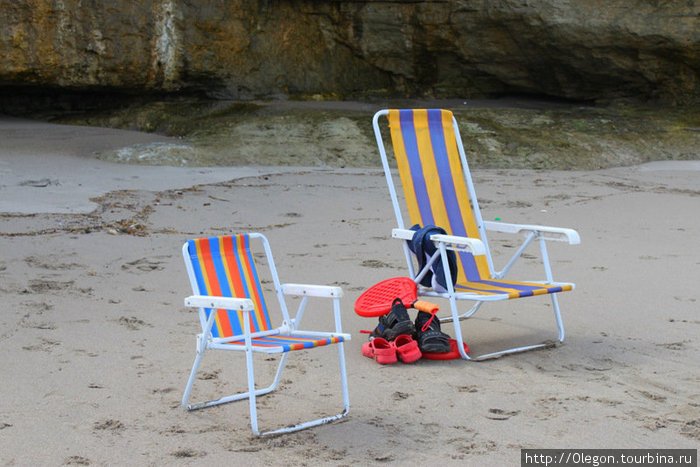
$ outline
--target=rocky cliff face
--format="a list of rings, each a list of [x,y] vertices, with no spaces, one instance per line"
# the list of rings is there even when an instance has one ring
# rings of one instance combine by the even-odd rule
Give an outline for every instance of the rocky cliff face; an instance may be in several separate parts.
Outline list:
[[[700,4],[694,0],[469,0],[400,1],[278,0],[150,0],[0,0],[0,87],[53,88],[82,91],[168,92],[203,91],[213,97],[242,99],[291,95],[347,98],[373,96],[477,97],[510,93],[522,93],[588,100],[634,97],[684,103],[697,101],[700,94]]]

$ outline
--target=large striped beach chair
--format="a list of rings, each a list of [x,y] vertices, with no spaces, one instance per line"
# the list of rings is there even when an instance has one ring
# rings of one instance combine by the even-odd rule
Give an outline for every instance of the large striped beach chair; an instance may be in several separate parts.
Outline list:
[[[554,282],[545,241],[551,240],[579,244],[581,239],[575,230],[534,225],[523,225],[483,220],[477,200],[457,122],[450,111],[435,109],[411,109],[406,110],[381,110],[374,115],[373,126],[394,209],[398,228],[392,230],[392,237],[404,240],[404,250],[410,275],[418,285],[435,261],[441,261],[445,271],[450,271],[446,250],[455,250],[457,267],[456,280],[446,273],[446,291],[437,291],[432,288],[419,287],[419,295],[446,298],[450,303],[451,316],[441,318],[441,322],[452,322],[462,359],[481,360],[554,345],[554,340],[471,357],[464,349],[460,321],[472,316],[485,302],[505,300],[550,294],[558,331],[558,341],[563,342],[564,330],[557,297],[558,293],[573,290],[574,283]],[[445,230],[447,235],[434,235],[430,237],[437,249],[421,271],[417,270],[408,245],[415,231],[406,228],[402,211],[383,140],[390,138],[410,222],[422,226],[435,225]],[[544,272],[544,280],[532,281],[517,281],[504,278],[516,261],[533,241],[539,243]],[[486,237],[487,230],[524,235],[524,241],[500,272],[495,270]],[[472,301],[472,306],[464,313],[459,312],[457,302],[462,300]],[[388,129],[380,127],[380,117],[383,121],[388,120]]]
[[[343,293],[341,287],[298,284],[280,284],[268,240],[260,233],[244,234],[188,240],[183,246],[182,250],[193,293],[185,299],[185,306],[198,308],[201,332],[197,337],[197,353],[182,400],[182,405],[191,410],[248,398],[252,430],[255,435],[267,435],[295,431],[340,419],[348,413],[349,402],[343,343],[351,337],[341,330],[340,299]],[[337,344],[342,392],[343,411],[339,414],[320,418],[281,428],[260,433],[255,398],[277,389],[290,352],[315,349]],[[190,394],[203,356],[207,350],[225,350],[244,353],[247,373],[247,391],[203,403],[189,404]],[[331,299],[335,329],[330,332],[300,330],[301,321],[310,296]],[[255,387],[254,354],[282,354],[273,382],[265,388]],[[268,306],[251,246],[253,240],[256,245],[262,243],[269,271],[265,278],[271,281],[277,300],[277,306]],[[295,317],[290,317],[285,297],[296,296],[299,306]],[[274,322],[275,315],[281,318]]]

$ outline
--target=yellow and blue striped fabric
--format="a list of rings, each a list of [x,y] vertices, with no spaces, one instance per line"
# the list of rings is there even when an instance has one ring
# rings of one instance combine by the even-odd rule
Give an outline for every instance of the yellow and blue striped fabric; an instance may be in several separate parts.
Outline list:
[[[435,225],[444,229],[450,235],[481,239],[472,210],[454,130],[452,112],[438,109],[414,109],[410,110],[390,110],[388,115],[392,142],[411,222],[422,226]],[[507,294],[509,298],[514,298],[552,293],[571,290],[571,286],[551,286],[532,283],[492,279],[485,254],[476,256],[468,252],[458,252],[458,271],[455,290],[483,294]]]
[[[243,298],[248,298],[254,303],[254,309],[250,314],[250,326],[251,332],[265,331],[271,328],[270,317],[250,245],[250,238],[248,234],[195,239],[188,241],[188,250],[199,290],[199,294],[204,295]],[[324,338],[320,339],[281,335],[272,335],[253,339],[252,344],[258,347],[272,347],[281,346],[284,352],[341,342],[343,337]],[[242,312],[234,310],[217,309],[214,323],[211,331],[213,337],[227,337],[243,334]],[[244,341],[234,341],[230,345],[244,345]],[[207,319],[213,310],[206,308]]]

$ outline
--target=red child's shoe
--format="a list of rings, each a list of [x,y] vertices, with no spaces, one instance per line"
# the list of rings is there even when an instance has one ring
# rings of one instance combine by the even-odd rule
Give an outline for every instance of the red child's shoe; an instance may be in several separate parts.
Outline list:
[[[422,353],[419,348],[418,343],[409,335],[404,334],[397,337],[394,342],[397,350],[398,358],[404,363],[410,363],[422,358]]]
[[[383,338],[379,337],[375,337],[362,346],[362,354],[367,357],[375,360],[381,364],[391,364],[397,362],[397,349],[394,342],[390,342]]]

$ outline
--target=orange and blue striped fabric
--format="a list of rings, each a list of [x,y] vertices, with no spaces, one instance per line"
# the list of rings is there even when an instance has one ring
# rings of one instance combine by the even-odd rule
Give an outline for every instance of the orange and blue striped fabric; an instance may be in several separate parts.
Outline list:
[[[450,235],[481,239],[472,210],[454,130],[452,112],[438,109],[416,109],[412,110],[390,110],[388,115],[392,142],[411,222],[422,226],[435,225],[443,228]],[[509,298],[514,298],[560,292],[566,290],[571,290],[571,286],[552,286],[523,282],[492,279],[485,254],[476,256],[468,252],[459,252],[457,280],[455,286],[456,290],[481,294],[507,294]]]
[[[188,241],[188,250],[200,295],[246,298],[250,298],[254,305],[254,309],[250,314],[250,332],[266,331],[272,328],[268,309],[252,252],[250,248],[250,237],[247,233],[241,235],[194,239]],[[342,341],[341,337],[325,338],[321,339],[280,335],[273,335],[253,339],[253,345],[259,347],[272,347],[281,346],[284,352],[325,345]],[[234,310],[217,309],[211,332],[213,337],[227,337],[243,334],[242,312]],[[244,341],[235,341],[230,345],[244,345]],[[205,309],[207,318],[213,310]]]

